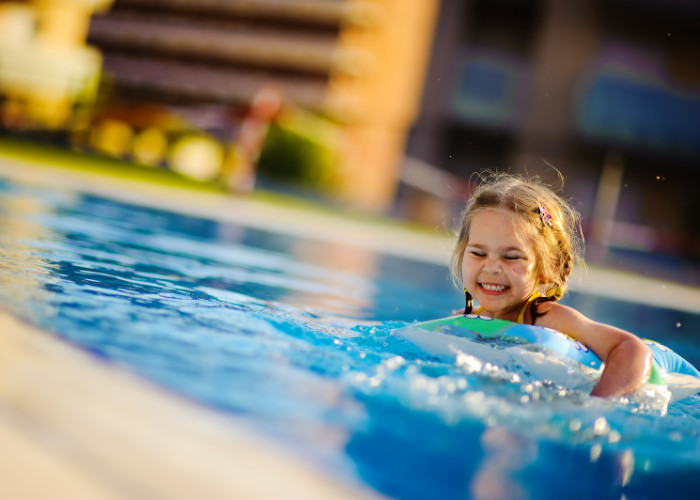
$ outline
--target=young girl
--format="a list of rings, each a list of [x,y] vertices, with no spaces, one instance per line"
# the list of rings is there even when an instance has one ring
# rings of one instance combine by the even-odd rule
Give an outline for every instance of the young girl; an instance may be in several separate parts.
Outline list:
[[[581,236],[578,215],[572,207],[551,190],[535,180],[504,174],[491,174],[475,192],[465,209],[458,241],[452,257],[451,270],[455,279],[463,284],[467,300],[465,314],[473,313],[491,317],[552,328],[566,334],[590,348],[605,364],[604,370],[591,395],[604,397],[622,395],[634,391],[647,381],[651,368],[652,354],[648,347],[635,335],[611,326],[593,321],[575,310],[557,302],[563,296],[575,261],[580,259]],[[480,306],[474,309],[473,300]]]

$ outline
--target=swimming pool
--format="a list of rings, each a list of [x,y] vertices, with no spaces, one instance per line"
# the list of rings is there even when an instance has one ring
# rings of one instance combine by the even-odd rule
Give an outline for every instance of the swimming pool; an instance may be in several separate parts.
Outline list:
[[[378,253],[359,246],[297,237],[125,203],[73,191],[22,185],[6,181],[0,184],[2,302],[7,309],[57,334],[99,358],[108,360],[221,412],[248,419],[254,427],[323,465],[328,474],[350,479],[395,498],[625,498],[696,497],[700,492],[695,477],[700,470],[700,397],[671,404],[665,417],[637,402],[615,404],[534,380],[505,367],[448,365],[417,356],[390,331],[411,322],[440,317],[461,303],[444,267]],[[700,330],[700,315],[571,293],[569,302],[592,316],[663,342],[700,367],[700,346],[694,337]]]

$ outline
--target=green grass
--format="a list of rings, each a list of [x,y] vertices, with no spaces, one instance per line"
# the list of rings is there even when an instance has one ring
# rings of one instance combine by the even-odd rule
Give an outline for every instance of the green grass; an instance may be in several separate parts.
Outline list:
[[[215,182],[203,183],[188,179],[170,170],[139,165],[131,162],[90,153],[81,153],[69,149],[40,142],[12,137],[0,137],[0,151],[3,156],[14,158],[23,161],[49,166],[99,174],[129,180],[154,183],[158,185],[185,188],[201,191],[224,193],[224,187]]]

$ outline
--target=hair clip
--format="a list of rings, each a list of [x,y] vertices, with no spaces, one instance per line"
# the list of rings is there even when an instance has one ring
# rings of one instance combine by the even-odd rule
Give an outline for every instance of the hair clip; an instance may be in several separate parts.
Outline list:
[[[543,223],[547,224],[548,226],[552,227],[552,220],[553,218],[551,214],[549,214],[544,206],[539,206],[538,209],[540,217]]]

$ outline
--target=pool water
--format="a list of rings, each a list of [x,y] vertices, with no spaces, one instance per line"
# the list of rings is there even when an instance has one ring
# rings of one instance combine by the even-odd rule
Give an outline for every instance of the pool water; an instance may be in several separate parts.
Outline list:
[[[700,493],[700,396],[673,403],[664,412],[636,400],[607,401],[589,397],[583,392],[532,379],[510,367],[492,365],[486,360],[448,365],[423,355],[392,334],[392,329],[443,316],[462,304],[445,267],[384,255],[359,247],[299,238],[124,203],[85,194],[20,185],[0,181],[1,299],[6,309],[53,332],[98,357],[118,364],[200,403],[247,420],[254,427],[323,466],[331,475],[351,479],[394,498],[668,498],[697,498]],[[566,301],[591,316],[664,343],[700,367],[700,315],[571,293]]]

